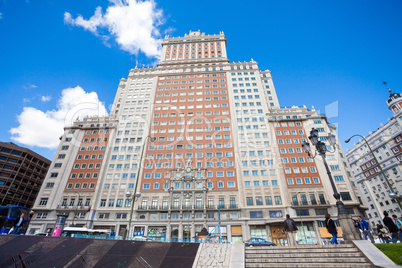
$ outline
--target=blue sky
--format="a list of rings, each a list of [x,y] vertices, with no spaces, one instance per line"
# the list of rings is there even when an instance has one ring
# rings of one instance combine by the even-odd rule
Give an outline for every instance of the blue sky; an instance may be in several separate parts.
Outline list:
[[[344,140],[356,133],[364,135],[376,129],[392,115],[385,102],[389,94],[381,82],[386,81],[395,92],[402,92],[402,15],[402,1],[250,1],[192,1],[172,0],[138,3],[133,0],[118,1],[70,0],[47,1],[43,0],[1,0],[0,5],[0,102],[1,121],[0,141],[17,143],[52,159],[58,136],[62,134],[62,125],[73,120],[65,114],[83,100],[89,103],[101,102],[107,111],[113,102],[119,79],[127,76],[130,69],[136,66],[152,66],[157,61],[160,41],[165,35],[182,36],[190,30],[200,30],[208,35],[224,31],[228,41],[227,45],[229,61],[248,61],[252,58],[259,63],[260,70],[270,69],[281,106],[304,105],[324,110],[327,105],[337,101],[338,112],[329,120],[338,125],[340,139]],[[94,16],[97,6],[103,9]],[[83,112],[78,109],[73,116]],[[343,144],[345,149],[353,146]]]

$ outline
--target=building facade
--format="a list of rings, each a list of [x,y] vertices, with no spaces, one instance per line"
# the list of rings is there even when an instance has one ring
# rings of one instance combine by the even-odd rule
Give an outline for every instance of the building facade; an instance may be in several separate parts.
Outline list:
[[[385,125],[381,124],[380,128],[366,136],[367,143],[363,140],[355,143],[354,148],[348,150],[346,156],[351,167],[355,180],[364,202],[368,208],[367,215],[373,228],[378,224],[382,224],[383,212],[386,211],[391,214],[397,214],[400,218],[401,208],[396,199],[389,196],[391,192],[390,185],[394,192],[400,193],[402,190],[401,166],[402,160],[402,98],[400,94],[394,93],[390,90],[390,95],[387,101],[388,108],[393,112],[393,116]],[[377,164],[367,144],[369,144],[381,168]]]
[[[0,141],[0,205],[14,205],[23,206],[28,208],[32,208],[35,200],[44,181],[46,175],[51,163],[51,161],[28,149],[19,146],[10,142],[6,143]]]
[[[303,152],[301,145],[313,127],[319,128],[323,135],[330,132],[335,134],[335,128],[314,110],[309,110],[305,107],[280,108],[270,71],[258,69],[258,62],[230,62],[227,57],[225,34],[206,35],[198,31],[191,31],[183,37],[173,38],[167,37],[163,40],[161,62],[154,68],[137,68],[130,70],[128,77],[121,79],[111,111],[108,138],[94,188],[90,195],[90,200],[83,209],[77,211],[77,199],[87,200],[83,193],[82,185],[86,181],[87,157],[92,158],[82,138],[76,138],[75,148],[70,148],[63,161],[66,169],[58,180],[60,185],[40,197],[53,201],[41,205],[39,199],[34,210],[47,213],[46,218],[37,218],[30,226],[36,230],[52,229],[58,213],[68,213],[67,224],[72,222],[94,228],[111,228],[120,236],[126,232],[132,204],[135,210],[130,231],[160,240],[195,239],[204,227],[210,231],[219,223],[223,238],[232,242],[242,241],[254,237],[262,237],[282,244],[286,243],[283,227],[284,216],[289,213],[302,226],[305,236],[301,238],[315,244],[321,241],[322,223],[324,213],[336,214],[335,200],[322,162],[309,157]],[[346,206],[354,216],[359,214],[359,202],[346,171],[349,167],[344,158],[342,150],[339,146],[329,160],[337,177],[336,182]],[[78,135],[66,128],[63,141]],[[131,204],[135,189],[142,194]],[[85,126],[86,122],[79,121],[74,124]],[[61,142],[57,155],[66,143]],[[92,209],[87,213],[81,215],[87,207]]]

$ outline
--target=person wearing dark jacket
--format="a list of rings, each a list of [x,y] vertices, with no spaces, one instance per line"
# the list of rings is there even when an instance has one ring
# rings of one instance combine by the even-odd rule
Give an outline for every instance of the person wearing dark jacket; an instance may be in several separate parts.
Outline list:
[[[287,236],[289,246],[296,246],[296,234],[298,230],[298,229],[293,219],[291,219],[289,214],[286,215],[286,219],[284,222],[284,229]]]
[[[325,217],[325,224],[328,231],[333,237],[330,242],[332,244],[338,244],[337,237],[337,231],[335,223],[330,217],[331,217],[330,214],[326,214]]]
[[[395,223],[394,222],[389,216],[388,212],[385,211],[383,212],[384,216],[383,222],[384,224],[388,229],[391,234],[392,240],[393,243],[397,243],[397,242],[399,238],[399,230]]]

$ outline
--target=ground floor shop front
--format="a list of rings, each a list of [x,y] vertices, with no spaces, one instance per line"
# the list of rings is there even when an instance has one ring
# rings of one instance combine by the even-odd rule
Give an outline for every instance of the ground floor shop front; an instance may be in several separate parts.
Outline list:
[[[214,233],[213,236],[221,238],[222,242],[241,243],[252,238],[262,238],[268,241],[272,241],[278,245],[284,246],[288,245],[287,237],[285,233],[283,221],[269,223],[249,222],[221,222],[220,229],[217,228],[218,222],[172,222],[165,224],[160,223],[156,224],[151,224],[136,222],[132,227],[132,233],[130,237],[142,236],[150,238],[157,241],[183,241],[196,242],[206,235],[202,235],[203,229],[208,233]],[[320,221],[295,221],[298,228],[296,239],[299,244],[323,244],[322,240],[330,237],[325,228]],[[117,235],[124,236],[127,225],[121,225],[112,228],[118,230]],[[94,224],[93,229],[103,229],[104,225]]]
[[[212,233],[218,240],[220,236],[222,242],[241,243],[252,238],[262,238],[280,245],[284,246],[288,245],[287,237],[284,230],[284,225],[282,220],[271,222],[245,221],[222,221],[218,229],[218,221],[183,221],[157,222],[133,222],[130,233],[132,233],[127,235],[127,223],[123,223],[106,221],[95,221],[91,224],[77,220],[75,225],[94,229],[111,230],[115,232],[117,236],[127,237],[146,237],[158,241],[178,242],[182,241],[195,242],[201,242],[200,238],[205,237],[208,233]],[[324,240],[332,237],[326,230],[321,220],[307,220],[305,221],[295,221],[299,230],[296,236],[298,244],[323,244]],[[52,233],[51,231],[54,227],[55,222],[44,222],[29,225],[27,234],[44,233]],[[339,226],[338,236],[342,238],[342,231]]]

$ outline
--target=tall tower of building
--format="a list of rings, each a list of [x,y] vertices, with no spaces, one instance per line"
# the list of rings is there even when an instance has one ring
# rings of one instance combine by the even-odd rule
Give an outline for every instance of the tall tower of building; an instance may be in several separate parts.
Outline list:
[[[285,214],[292,214],[305,229],[305,240],[315,243],[319,242],[321,221],[326,212],[335,212],[331,206],[335,203],[323,164],[302,152],[301,144],[312,127],[318,127],[322,134],[335,132],[335,128],[328,124],[325,117],[304,107],[280,108],[270,71],[261,71],[254,60],[236,63],[228,61],[225,34],[207,35],[198,31],[191,31],[183,37],[168,38],[163,39],[161,60],[155,68],[137,68],[130,70],[128,77],[120,80],[113,106],[107,127],[111,128],[92,194],[87,193],[91,210],[86,214],[77,214],[77,194],[86,180],[85,154],[92,158],[91,154],[75,149],[71,153],[67,166],[71,171],[66,172],[60,180],[59,194],[51,207],[37,205],[36,210],[48,211],[48,218],[35,220],[31,225],[40,228],[54,224],[56,214],[61,212],[68,213],[67,223],[71,223],[76,215],[75,223],[95,228],[111,228],[122,236],[127,229],[132,204],[135,212],[130,230],[160,240],[194,239],[204,227],[211,231],[220,221],[223,238],[235,242],[258,236],[283,244],[287,241],[281,231]],[[360,213],[357,208],[359,203],[350,183],[342,153],[341,147],[329,160],[336,176],[336,181],[346,206],[352,214]],[[134,204],[130,203],[135,190],[141,193]],[[83,136],[75,143],[82,148]],[[81,128],[85,128],[85,122],[75,122]],[[65,140],[71,136],[66,127]],[[85,178],[79,178],[81,172]]]

